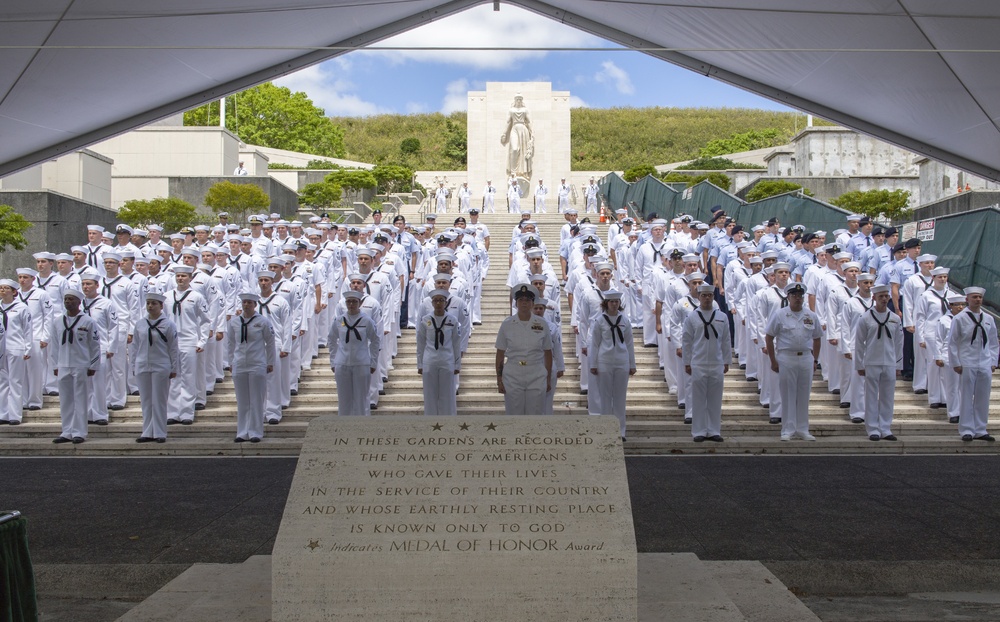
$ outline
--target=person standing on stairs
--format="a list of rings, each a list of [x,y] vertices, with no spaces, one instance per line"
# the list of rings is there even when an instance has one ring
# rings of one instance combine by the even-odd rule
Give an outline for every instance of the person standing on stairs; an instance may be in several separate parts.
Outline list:
[[[682,328],[682,348],[684,372],[691,380],[688,402],[699,406],[693,412],[691,433],[694,442],[712,441],[722,443],[721,428],[721,414],[724,379],[732,359],[732,353],[728,319],[715,304],[715,285],[703,284],[697,287],[699,307],[688,314]]]
[[[382,327],[360,310],[362,293],[350,289],[342,294],[348,312],[338,313],[331,325],[328,340],[330,366],[336,380],[338,399],[338,415],[343,416],[370,416],[369,393],[373,375],[377,372]]]
[[[865,402],[864,418],[870,441],[886,440],[891,441],[897,440],[891,431],[893,415],[896,377],[902,372],[903,329],[900,319],[887,308],[891,294],[888,284],[872,288],[874,306],[860,316],[854,329],[854,368],[865,384],[864,396]]]
[[[495,346],[497,350],[495,360],[498,392],[504,395],[506,415],[538,415],[544,411],[545,393],[552,388],[548,380],[551,373],[553,357],[550,329],[547,321],[532,314],[536,290],[529,284],[523,283],[514,288],[517,313],[504,319],[498,331]]]
[[[418,319],[416,335],[417,372],[422,378],[424,409],[424,414],[431,416],[457,416],[456,379],[461,370],[462,347],[461,327],[457,318],[451,313],[446,311],[446,306],[451,295],[447,290],[433,290],[430,295],[432,312]]]
[[[589,372],[598,388],[599,403],[597,409],[598,414],[615,416],[619,421],[622,440],[626,440],[626,407],[629,378],[637,373],[631,325],[627,317],[619,312],[622,302],[622,293],[616,290],[611,290],[604,293],[600,305],[602,312],[593,325],[590,337],[590,365]],[[594,415],[594,407],[589,410]]]

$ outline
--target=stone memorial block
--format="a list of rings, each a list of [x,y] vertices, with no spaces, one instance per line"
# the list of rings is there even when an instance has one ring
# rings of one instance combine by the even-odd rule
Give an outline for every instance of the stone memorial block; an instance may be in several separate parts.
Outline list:
[[[637,561],[629,493],[617,420],[610,417],[381,417],[363,418],[321,417],[310,422],[273,552],[273,621],[278,622],[320,621],[467,622],[599,622],[636,621]]]

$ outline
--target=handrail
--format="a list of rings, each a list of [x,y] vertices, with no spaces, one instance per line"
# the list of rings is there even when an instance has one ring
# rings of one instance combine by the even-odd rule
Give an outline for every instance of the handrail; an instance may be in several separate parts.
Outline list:
[[[0,525],[17,519],[21,517],[21,511],[11,510],[13,511],[7,511],[0,513]]]

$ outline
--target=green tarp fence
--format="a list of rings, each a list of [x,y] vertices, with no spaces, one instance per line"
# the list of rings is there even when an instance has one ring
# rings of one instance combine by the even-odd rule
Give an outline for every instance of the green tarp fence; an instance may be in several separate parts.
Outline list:
[[[35,622],[38,617],[34,577],[28,547],[26,518],[21,517],[0,523],[0,622]],[[0,511],[0,516],[7,514]]]
[[[995,312],[1000,312],[1000,222],[1000,209],[991,207],[963,213],[915,222],[909,227],[903,226],[904,232],[923,238],[922,251],[938,256],[937,264],[950,268],[949,281],[956,289],[974,285],[986,288],[985,305]]]

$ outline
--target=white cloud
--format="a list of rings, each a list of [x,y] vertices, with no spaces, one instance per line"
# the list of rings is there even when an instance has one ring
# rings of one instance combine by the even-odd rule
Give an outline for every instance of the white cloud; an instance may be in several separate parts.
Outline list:
[[[379,45],[394,47],[503,47],[534,46],[569,47],[593,46],[604,45],[603,40],[553,20],[504,3],[499,13],[492,10],[492,4],[484,4],[395,36],[373,46],[368,50],[375,50]],[[405,50],[401,51],[365,51],[360,54],[379,54],[399,63],[410,60],[439,62],[482,69],[507,69],[515,67],[526,60],[543,58],[547,53],[543,51],[425,51]]]
[[[442,102],[441,113],[447,115],[453,112],[467,110],[468,98],[467,94],[470,89],[469,80],[462,78],[453,81],[447,84],[445,97]]]
[[[572,94],[569,99],[570,108],[590,108],[589,104],[579,97]]]
[[[428,107],[425,103],[421,102],[407,102],[405,105],[405,110],[406,114],[417,114],[424,113],[428,112]]]
[[[594,75],[594,80],[603,84],[612,84],[620,94],[632,95],[635,91],[634,87],[627,72],[615,65],[613,61],[606,61],[601,64],[601,70]]]
[[[315,105],[324,109],[326,116],[364,116],[390,112],[374,103],[365,101],[354,93],[356,86],[345,78],[346,71],[351,65],[346,61],[335,59],[324,63],[309,67],[275,80],[275,84],[286,87],[292,90],[305,92]]]

